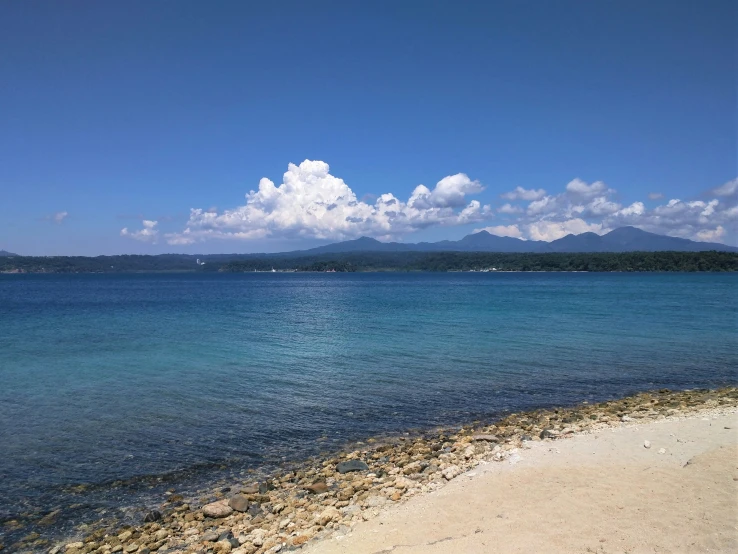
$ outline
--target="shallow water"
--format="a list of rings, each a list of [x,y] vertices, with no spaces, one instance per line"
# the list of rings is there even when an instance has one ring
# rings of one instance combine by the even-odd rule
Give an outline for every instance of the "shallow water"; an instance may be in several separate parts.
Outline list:
[[[208,480],[303,458],[365,436],[492,417],[505,411],[607,398],[643,389],[709,387],[738,382],[738,276],[723,274],[448,273],[262,274],[35,275],[0,275],[0,521],[61,508],[66,517],[59,520],[68,526],[110,514],[119,506],[156,504],[164,487],[195,490]]]

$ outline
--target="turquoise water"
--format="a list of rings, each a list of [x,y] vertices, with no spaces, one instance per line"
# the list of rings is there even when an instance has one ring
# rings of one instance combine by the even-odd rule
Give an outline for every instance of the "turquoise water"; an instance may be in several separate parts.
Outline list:
[[[705,387],[737,382],[738,353],[738,278],[728,274],[460,274],[366,274],[80,275],[0,275],[0,505],[0,520],[61,508],[76,524],[124,506],[160,503],[159,486],[181,490],[200,486],[219,472],[234,475],[250,467],[270,467],[371,435],[493,417],[508,410],[602,399],[644,389]],[[89,487],[81,492],[68,488],[79,483]]]

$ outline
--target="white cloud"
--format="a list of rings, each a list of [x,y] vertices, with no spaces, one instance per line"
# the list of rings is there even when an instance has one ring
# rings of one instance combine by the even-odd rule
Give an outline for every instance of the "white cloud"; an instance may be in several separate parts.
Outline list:
[[[603,195],[612,192],[607,186],[606,184],[600,181],[595,182],[590,185],[577,178],[568,183],[566,186],[566,190],[568,193],[586,198]]]
[[[725,234],[725,230],[722,226],[718,225],[715,229],[706,229],[696,232],[696,240],[707,242],[719,242],[723,238]]]
[[[505,214],[519,228],[525,238],[533,240],[551,240],[572,233],[591,231],[601,234],[618,227],[631,225],[656,233],[699,240],[725,240],[733,244],[738,243],[738,209],[735,198],[738,194],[738,178],[708,192],[714,198],[703,200],[689,200],[673,199],[648,209],[642,201],[634,201],[626,207],[612,199],[617,192],[600,180],[590,184],[575,178],[567,184],[560,194],[548,194],[522,205],[516,202],[508,203],[497,209],[498,213]],[[649,199],[659,199],[662,195],[651,192]]]
[[[544,197],[529,204],[527,210],[528,215],[532,216],[550,213],[557,211],[557,197],[551,196],[544,196]]]
[[[39,221],[44,221],[51,222],[57,224],[61,224],[69,215],[67,211],[60,211],[53,214],[44,216],[39,218]]]
[[[711,191],[713,195],[724,197],[730,197],[738,195],[738,178],[732,180],[727,182],[721,186],[715,188]]]
[[[497,236],[519,238],[523,238],[523,234],[517,225],[505,225],[491,226],[474,230],[474,234],[481,231],[486,231],[492,234]]]
[[[507,214],[518,214],[523,212],[522,208],[518,206],[514,206],[509,203],[507,203],[496,210],[500,213]]]
[[[185,230],[179,233],[166,234],[167,243],[181,245],[211,239],[226,239],[249,240],[269,237],[306,238],[343,240],[364,235],[392,237],[434,226],[458,225],[482,221],[492,216],[491,208],[476,200],[468,201],[465,196],[481,192],[484,186],[462,173],[442,178],[433,189],[419,184],[405,203],[390,193],[381,194],[372,204],[358,199],[350,187],[341,179],[330,174],[328,163],[306,160],[299,165],[289,164],[281,185],[277,186],[269,179],[262,178],[256,191],[252,190],[246,196],[245,205],[221,213],[192,208]]]
[[[159,232],[156,228],[159,222],[150,220],[143,220],[142,222],[143,228],[137,231],[129,231],[128,228],[123,228],[120,232],[120,236],[127,237],[143,242],[148,242],[153,243],[157,240]]]
[[[546,192],[544,189],[525,189],[519,186],[517,186],[513,191],[507,192],[501,195],[502,199],[513,200],[517,200],[532,201],[537,200],[545,196]]]
[[[661,193],[649,193],[648,195],[648,199],[653,200],[657,200],[665,198],[663,197],[665,196]]]
[[[586,232],[593,232],[602,235],[603,229],[601,224],[589,223],[579,218],[575,218],[570,220],[560,221],[554,221],[542,220],[528,224],[527,229],[527,233],[530,239],[537,240],[551,241],[565,236],[569,234],[580,234]]]

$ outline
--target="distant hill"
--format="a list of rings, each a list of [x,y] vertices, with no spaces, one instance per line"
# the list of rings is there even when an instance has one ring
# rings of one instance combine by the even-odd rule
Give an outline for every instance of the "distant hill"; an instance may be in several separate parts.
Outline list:
[[[15,257],[19,255],[12,253],[5,250],[0,250],[0,257]]]
[[[354,252],[490,252],[509,253],[541,253],[552,252],[569,253],[654,251],[673,251],[686,252],[715,251],[738,252],[738,248],[718,243],[701,242],[655,234],[632,227],[621,227],[601,236],[591,232],[576,235],[572,234],[550,242],[544,241],[527,241],[517,238],[497,236],[485,231],[468,235],[457,241],[444,240],[439,242],[403,243],[392,242],[386,243],[367,237],[332,244],[307,250],[284,253],[284,255],[309,255]]]

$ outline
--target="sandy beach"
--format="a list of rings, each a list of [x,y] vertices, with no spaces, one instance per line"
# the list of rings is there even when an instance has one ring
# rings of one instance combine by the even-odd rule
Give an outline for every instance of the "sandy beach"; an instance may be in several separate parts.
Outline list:
[[[455,479],[442,489],[381,511],[377,517],[357,525],[349,534],[314,544],[305,551],[310,554],[353,554],[529,553],[533,552],[568,553],[738,552],[738,413],[718,414],[709,410],[687,419],[653,422],[607,429],[552,442],[527,443],[503,463],[484,463]]]

